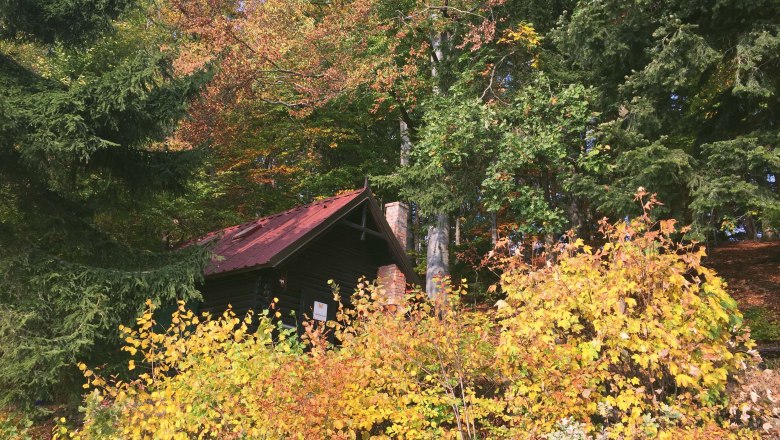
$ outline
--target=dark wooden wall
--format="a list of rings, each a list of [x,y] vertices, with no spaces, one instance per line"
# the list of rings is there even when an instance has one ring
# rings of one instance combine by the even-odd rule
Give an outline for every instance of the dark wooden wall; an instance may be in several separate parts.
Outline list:
[[[281,311],[283,324],[297,327],[303,313],[311,315],[311,306],[315,300],[328,303],[328,319],[334,319],[337,308],[327,281],[331,279],[340,286],[342,301],[348,304],[359,278],[363,276],[370,280],[375,280],[379,266],[393,263],[393,257],[385,240],[370,234],[364,234],[359,230],[344,224],[337,224],[326,231],[300,250],[286,262],[274,269],[269,268],[250,272],[220,276],[208,279],[200,290],[204,299],[199,311],[210,311],[214,315],[221,314],[230,304],[239,316],[243,316],[250,308],[258,312],[268,308],[274,297],[279,299],[274,311]],[[358,207],[345,219],[359,225],[362,221],[362,210]],[[365,222],[368,228],[376,230],[376,225],[369,215]],[[284,279],[284,285],[279,281]]]
[[[329,301],[328,317],[334,316],[337,305],[332,299],[331,288],[326,282],[331,279],[339,285],[342,301],[347,302],[357,285],[358,279],[363,276],[370,280],[375,280],[378,267],[393,262],[384,240],[367,234],[363,241],[359,230],[343,225],[336,225],[321,236],[313,243],[288,262],[277,269],[274,273],[274,278],[283,278],[287,281],[283,290],[276,281],[273,291],[275,296],[280,299],[281,310],[285,324],[296,325],[295,318],[290,317],[290,311],[294,310],[298,318],[304,312],[310,314],[310,301],[312,297],[318,297],[318,301]]]
[[[260,271],[253,271],[244,273],[229,275],[208,279],[200,289],[203,299],[199,307],[199,312],[210,312],[213,316],[221,315],[230,304],[237,316],[243,317],[248,310],[257,308]]]

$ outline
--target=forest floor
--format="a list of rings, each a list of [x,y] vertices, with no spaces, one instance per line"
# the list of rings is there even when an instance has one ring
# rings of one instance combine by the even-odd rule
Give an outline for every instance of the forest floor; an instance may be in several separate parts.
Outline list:
[[[744,241],[727,243],[711,249],[705,265],[713,268],[727,281],[729,290],[737,302],[752,330],[753,338],[761,342],[780,345],[780,241],[766,242]]]

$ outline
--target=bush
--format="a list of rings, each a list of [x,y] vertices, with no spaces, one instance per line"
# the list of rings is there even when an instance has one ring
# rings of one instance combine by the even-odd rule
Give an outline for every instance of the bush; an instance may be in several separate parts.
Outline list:
[[[729,378],[753,361],[753,344],[734,301],[724,289],[724,281],[700,263],[706,251],[694,244],[676,244],[671,237],[677,233],[674,220],[652,223],[647,214],[631,222],[614,225],[601,222],[606,243],[596,250],[578,240],[562,247],[556,263],[534,271],[521,262],[509,262],[513,266],[502,275],[502,286],[507,296],[497,360],[510,384],[507,394],[508,411],[515,426],[527,432],[548,432],[567,416],[586,424],[586,432],[605,431],[628,438],[668,435],[680,427],[728,425],[726,386]]]
[[[82,364],[88,387],[84,424],[75,431],[59,426],[56,436],[88,439],[269,438],[548,438],[711,438],[756,436],[774,410],[770,391],[760,390],[760,403],[748,407],[753,385],[738,386],[732,403],[726,393],[728,380],[754,362],[751,342],[734,303],[715,274],[699,264],[704,252],[692,245],[675,245],[670,237],[676,232],[672,221],[654,224],[644,217],[628,224],[602,225],[608,241],[595,250],[578,241],[562,247],[557,263],[536,270],[510,258],[501,282],[507,301],[500,312],[468,312],[457,305],[461,291],[450,291],[446,301],[431,303],[421,291],[408,295],[396,311],[383,306],[383,289],[364,281],[352,298],[352,308],[340,307],[337,320],[327,327],[309,321],[302,339],[279,326],[273,310],[239,320],[230,310],[218,319],[196,317],[180,304],[166,333],[155,334],[151,308],[139,318],[135,329],[121,328],[135,379],[103,378]],[[340,345],[329,346],[326,332],[334,332]]]
[[[355,433],[380,434],[406,438],[452,437],[458,431],[468,438],[486,430],[491,425],[484,420],[500,417],[503,405],[489,380],[494,377],[492,351],[496,342],[489,339],[495,328],[486,315],[462,312],[444,305],[436,307],[425,302],[421,293],[411,296],[402,313],[387,313],[380,304],[381,293],[375,286],[364,283],[354,297],[355,309],[340,308],[339,320],[328,329],[311,322],[306,324],[302,343],[293,333],[278,326],[268,310],[256,318],[239,319],[229,310],[220,319],[198,318],[180,304],[166,333],[156,334],[151,307],[138,321],[137,329],[121,328],[128,346],[123,347],[135,358],[129,362],[129,369],[142,372],[133,381],[106,380],[82,364],[87,383],[93,389],[86,397],[84,426],[74,433],[61,426],[57,435],[62,438],[172,439],[202,436],[206,438],[353,438]],[[327,346],[326,331],[335,331],[342,343],[337,350]]]
[[[448,285],[445,289],[447,301],[431,304],[423,292],[415,292],[407,297],[402,309],[397,313],[384,309],[381,290],[365,283],[353,298],[354,309],[340,309],[340,323],[336,326],[336,334],[342,342],[339,353],[360,364],[360,371],[353,376],[354,391],[345,398],[350,402],[348,426],[358,432],[385,434],[395,438],[480,438],[499,436],[503,431],[504,402],[501,397],[501,383],[494,364],[498,327],[492,314],[464,311],[457,306],[457,298],[465,293],[466,286],[461,283],[461,290],[453,291]]]

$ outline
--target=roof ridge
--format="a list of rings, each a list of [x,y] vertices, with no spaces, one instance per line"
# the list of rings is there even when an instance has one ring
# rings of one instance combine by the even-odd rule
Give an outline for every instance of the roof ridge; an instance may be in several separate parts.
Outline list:
[[[360,188],[360,189],[349,191],[344,193],[314,201],[306,204],[296,206],[281,212],[258,218],[248,223],[265,219],[274,218],[288,213],[306,208],[313,206],[344,197],[351,196],[361,192],[365,190],[365,188]]]
[[[348,191],[343,193],[318,200],[303,205],[299,205],[280,212],[257,218],[241,223],[229,226],[213,231],[204,234],[194,239],[188,241],[184,246],[194,243],[198,243],[210,238],[215,235],[224,234],[233,229],[240,230],[248,228],[257,223],[291,213],[302,209],[314,206],[345,197],[354,195],[362,192],[366,190],[366,188],[355,189],[357,190]]]

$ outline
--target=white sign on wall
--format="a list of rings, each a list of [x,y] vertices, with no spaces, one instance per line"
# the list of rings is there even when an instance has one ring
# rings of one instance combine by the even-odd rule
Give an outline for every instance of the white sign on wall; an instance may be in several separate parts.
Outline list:
[[[322,302],[314,301],[313,316],[314,319],[319,321],[323,321],[323,322],[327,320],[327,304]]]

